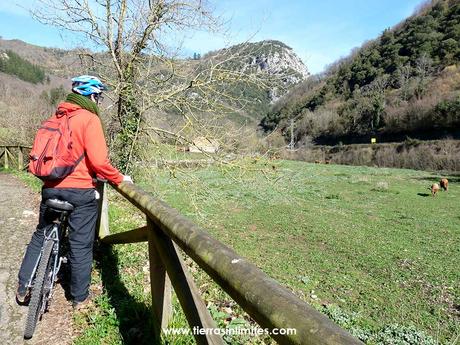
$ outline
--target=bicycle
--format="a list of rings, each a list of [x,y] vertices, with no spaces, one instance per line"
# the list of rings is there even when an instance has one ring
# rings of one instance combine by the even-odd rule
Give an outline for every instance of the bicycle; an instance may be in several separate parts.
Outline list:
[[[48,228],[44,230],[44,239],[41,251],[33,270],[31,277],[26,286],[31,292],[28,313],[25,325],[24,338],[28,339],[32,337],[35,331],[37,322],[48,309],[52,299],[53,291],[61,265],[67,263],[68,242],[67,238],[68,218],[69,214],[73,211],[74,206],[68,202],[56,199],[49,199],[45,201],[47,212],[53,212],[56,217],[52,224]]]

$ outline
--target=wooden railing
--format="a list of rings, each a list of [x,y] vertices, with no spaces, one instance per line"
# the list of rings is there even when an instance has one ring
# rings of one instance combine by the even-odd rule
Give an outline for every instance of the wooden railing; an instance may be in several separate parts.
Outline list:
[[[148,242],[153,317],[155,326],[155,334],[158,338],[162,329],[166,328],[172,315],[171,300],[171,284],[185,313],[190,329],[202,328],[215,329],[216,325],[209,312],[179,252],[178,246],[189,256],[263,328],[272,329],[296,329],[295,334],[271,336],[280,344],[362,344],[362,343],[268,276],[254,265],[214,238],[163,202],[153,197],[136,185],[123,183],[115,189],[146,215],[146,225],[137,229],[115,234],[109,234],[108,217],[108,202],[104,184],[99,184],[101,215],[99,224],[99,237],[102,242],[109,244],[116,244],[140,242]],[[225,344],[220,335],[212,334],[194,334],[197,344]]]
[[[6,169],[12,168],[16,168],[22,170],[27,166],[24,163],[24,157],[31,147],[20,145],[0,145],[0,166],[2,166]]]

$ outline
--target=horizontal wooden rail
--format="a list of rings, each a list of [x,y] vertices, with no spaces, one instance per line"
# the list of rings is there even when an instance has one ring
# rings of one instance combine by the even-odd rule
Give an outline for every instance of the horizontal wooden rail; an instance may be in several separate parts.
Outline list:
[[[148,241],[148,230],[147,226],[145,226],[132,230],[109,235],[105,237],[100,236],[101,240],[105,243],[110,244],[119,244],[132,243]]]
[[[196,225],[163,202],[153,197],[136,185],[124,183],[114,188],[133,204],[143,212],[154,225],[149,227],[147,231],[157,231],[161,230],[165,237],[169,238],[181,248],[206,272],[263,328],[274,329],[295,329],[297,334],[283,335],[271,335],[279,344],[362,344],[361,342],[303,301],[251,263],[231,249],[215,239]],[[159,249],[164,261],[168,252],[172,253],[173,249],[169,246]],[[108,236],[103,240],[114,242],[116,234]],[[211,340],[196,340],[200,343],[216,343]],[[167,266],[172,267],[170,262]]]

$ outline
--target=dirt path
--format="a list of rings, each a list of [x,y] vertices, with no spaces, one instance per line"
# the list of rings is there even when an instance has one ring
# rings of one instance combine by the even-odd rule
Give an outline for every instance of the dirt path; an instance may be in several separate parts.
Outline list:
[[[17,285],[17,274],[27,245],[35,228],[38,218],[38,207],[41,197],[36,193],[31,192],[20,180],[8,174],[0,173],[0,302],[0,344],[11,345],[21,344],[34,345],[46,344],[51,345],[71,344],[72,332],[72,312],[69,302],[65,299],[63,290],[59,285],[57,287],[51,311],[45,314],[43,318],[38,324],[34,337],[26,342],[23,338],[24,323],[27,313],[27,307],[17,305],[15,301],[15,293]]]

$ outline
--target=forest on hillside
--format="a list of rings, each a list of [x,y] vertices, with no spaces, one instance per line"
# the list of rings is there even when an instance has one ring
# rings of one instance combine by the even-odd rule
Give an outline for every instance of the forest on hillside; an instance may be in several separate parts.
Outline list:
[[[260,126],[267,132],[280,131],[289,142],[293,133],[295,142],[299,145],[311,142],[326,143],[352,142],[372,136],[393,138],[415,135],[428,131],[452,135],[457,134],[460,123],[460,67],[458,63],[460,59],[460,0],[433,0],[421,6],[414,15],[392,28],[386,29],[378,39],[367,42],[361,47],[352,51],[350,55],[330,65],[323,74],[310,77],[307,81],[300,84],[273,106],[262,120]]]
[[[20,79],[34,84],[41,83],[45,82],[45,74],[44,70],[40,67],[31,63],[14,52],[10,50],[6,50],[5,52],[0,52],[0,72],[16,76]]]

